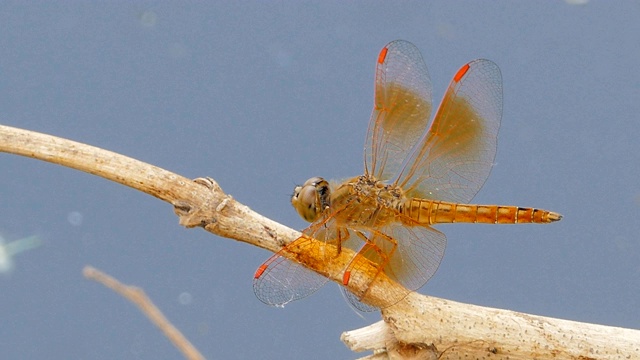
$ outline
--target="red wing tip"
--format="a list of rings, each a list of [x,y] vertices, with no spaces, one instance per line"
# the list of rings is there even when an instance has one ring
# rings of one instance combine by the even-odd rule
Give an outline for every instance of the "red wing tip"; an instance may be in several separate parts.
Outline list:
[[[254,275],[254,279],[256,279],[260,278],[265,271],[268,267],[268,265],[266,264],[262,264],[256,271]]]
[[[343,279],[343,285],[348,285],[350,278],[350,271],[348,270],[344,272]]]
[[[381,64],[383,63],[386,58],[386,56],[388,52],[388,48],[386,47],[381,50],[381,51],[378,58],[378,63]]]
[[[470,65],[469,64],[465,64],[464,66],[460,68],[454,77],[454,82],[459,82],[464,75],[466,74],[470,67]]]

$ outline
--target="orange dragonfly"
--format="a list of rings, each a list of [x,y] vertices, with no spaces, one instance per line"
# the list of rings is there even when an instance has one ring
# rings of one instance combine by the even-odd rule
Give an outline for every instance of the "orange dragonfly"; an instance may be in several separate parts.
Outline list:
[[[561,214],[540,209],[509,206],[468,204],[483,185],[490,173],[496,153],[497,139],[502,113],[502,80],[498,65],[488,60],[480,59],[469,62],[455,74],[431,122],[432,92],[427,68],[418,49],[409,42],[398,40],[388,44],[381,50],[377,62],[375,82],[375,102],[367,133],[364,154],[364,174],[339,183],[330,183],[317,176],[295,188],[291,201],[299,214],[311,224],[298,239],[284,247],[258,268],[254,276],[254,291],[257,297],[266,304],[278,306],[306,297],[326,283],[328,277],[341,277],[343,294],[355,308],[364,311],[390,306],[424,285],[435,273],[443,257],[446,245],[446,236],[431,225],[442,223],[487,223],[492,224],[547,223],[561,220]],[[353,276],[365,277],[370,286],[382,274],[403,286],[401,291],[385,294],[385,302],[373,305],[366,304],[366,292],[355,294],[346,288]],[[300,259],[305,253],[318,252],[333,273],[318,274],[302,265]],[[357,252],[350,261],[338,263],[340,254],[345,247]],[[365,273],[365,263],[374,264],[376,273]]]

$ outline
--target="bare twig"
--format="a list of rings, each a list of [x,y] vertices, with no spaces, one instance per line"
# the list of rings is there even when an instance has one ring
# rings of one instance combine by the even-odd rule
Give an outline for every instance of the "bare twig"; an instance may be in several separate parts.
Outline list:
[[[90,266],[86,266],[83,270],[83,275],[87,278],[100,283],[116,292],[137,306],[165,335],[185,356],[187,359],[200,360],[205,359],[199,352],[182,334],[179,330],[174,327],[171,323],[153,303],[144,292],[143,290],[137,287],[125,285],[121,283],[116,279]]]
[[[640,359],[640,331],[580,323],[458,303],[412,293],[401,302],[382,311],[384,324],[380,324],[373,331],[378,340],[362,346],[364,337],[355,332],[346,333],[342,339],[356,351],[366,349],[377,351],[375,358],[402,358],[416,356],[453,359],[483,358],[500,359]],[[275,252],[298,237],[300,233],[257,214],[222,192],[213,179],[197,179],[193,181],[159,168],[115,153],[72,141],[0,125],[0,151],[36,158],[70,167],[106,178],[140,190],[172,204],[181,224],[187,227],[203,227],[212,233],[252,244]],[[373,304],[384,301],[385,293],[400,285],[386,279],[375,282],[373,288],[365,289],[366,282],[355,279],[348,285],[357,293],[368,292],[367,302]],[[328,273],[322,267],[322,254],[308,253],[296,258],[303,264],[322,274]],[[354,254],[343,248],[340,257],[350,258]],[[342,278],[336,275],[331,280],[341,283]],[[341,264],[343,259],[332,263]]]

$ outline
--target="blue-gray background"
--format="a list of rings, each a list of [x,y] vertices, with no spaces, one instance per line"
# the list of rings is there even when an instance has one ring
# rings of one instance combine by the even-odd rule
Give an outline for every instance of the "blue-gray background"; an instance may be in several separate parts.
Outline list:
[[[260,213],[297,229],[306,226],[290,207],[288,196],[294,184],[315,175],[337,179],[361,173],[364,136],[372,105],[374,66],[379,49],[397,37],[415,43],[429,66],[437,103],[453,74],[464,63],[479,56],[491,59],[500,65],[504,82],[504,112],[495,169],[474,201],[548,208],[566,215],[560,223],[542,226],[441,225],[450,242],[439,272],[420,292],[459,301],[593,323],[640,329],[640,140],[640,35],[640,3],[594,1],[582,6],[556,2],[303,3],[286,2],[268,3],[169,4],[150,2],[97,4],[1,3],[0,8],[0,123],[43,132],[106,148],[165,168],[188,177],[211,176],[231,195]],[[9,241],[35,234],[44,239],[43,247],[15,256],[15,271],[0,278],[0,358],[172,359],[181,356],[132,304],[80,275],[83,266],[90,263],[125,282],[143,287],[174,324],[209,358],[355,358],[339,340],[340,333],[379,320],[375,314],[359,319],[345,303],[334,284],[284,309],[267,307],[254,297],[251,282],[254,269],[271,254],[261,249],[213,236],[200,229],[181,229],[171,207],[149,196],[87,174],[22,157],[0,154],[0,232]]]

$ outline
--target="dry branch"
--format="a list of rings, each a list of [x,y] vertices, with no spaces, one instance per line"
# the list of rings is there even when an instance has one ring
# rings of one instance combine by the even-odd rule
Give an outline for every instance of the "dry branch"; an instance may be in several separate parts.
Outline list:
[[[343,333],[342,340],[354,351],[385,349],[391,355],[411,353],[441,359],[581,359],[640,359],[640,331],[636,330],[571,321],[467,304],[411,293],[404,301],[382,311],[383,320],[368,327]]]
[[[343,334],[343,340],[354,350],[376,350],[375,358],[505,359],[640,359],[640,331],[580,323],[458,303],[412,293],[402,301],[382,311],[383,321],[366,330],[367,337],[356,331]],[[56,137],[0,125],[0,151],[21,155],[59,164],[100,176],[147,193],[172,204],[184,227],[202,227],[217,235],[242,241],[275,252],[298,237],[300,233],[254,212],[224,193],[212,179],[197,179],[193,181],[154,166],[102,149]],[[368,293],[373,304],[391,287],[400,286],[390,281],[379,281]],[[364,292],[363,283],[355,281],[350,286],[358,293]],[[311,265],[322,260],[306,256]],[[336,282],[341,283],[341,278],[332,278]]]
[[[185,356],[189,360],[203,360],[204,358],[199,352],[183,335],[178,329],[177,330],[148,297],[143,290],[137,287],[125,285],[121,283],[116,279],[90,266],[87,266],[82,270],[85,277],[100,283],[116,292],[137,306],[165,335]]]

